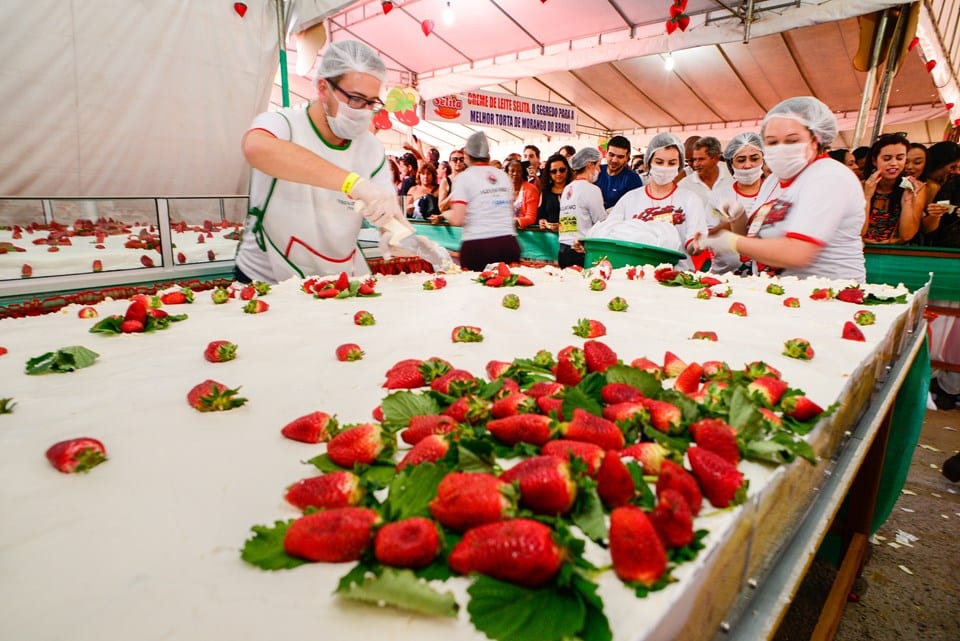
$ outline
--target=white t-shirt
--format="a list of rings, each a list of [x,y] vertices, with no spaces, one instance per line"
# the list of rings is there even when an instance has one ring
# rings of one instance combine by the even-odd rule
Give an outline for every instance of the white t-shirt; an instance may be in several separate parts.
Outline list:
[[[572,246],[576,241],[588,236],[591,228],[597,223],[605,219],[607,214],[603,205],[603,194],[599,187],[583,179],[573,181],[566,186],[560,196],[559,225],[559,243],[563,245]]]
[[[452,185],[450,203],[462,203],[468,207],[463,224],[462,241],[476,240],[516,235],[513,204],[513,189],[512,182],[505,172],[487,164],[478,165],[474,164],[458,174]]]
[[[862,188],[855,175],[837,161],[824,157],[816,160],[786,185],[772,177],[764,181],[756,201],[760,204],[755,210],[748,224],[748,235],[762,238],[787,237],[815,243],[821,250],[812,263],[803,268],[776,270],[784,275],[805,276],[855,280],[862,283],[865,279],[865,264],[860,233],[865,219],[865,200]]]
[[[251,173],[249,206],[251,211],[264,209],[263,226],[264,234],[255,233],[257,219],[252,214],[248,217],[236,260],[237,267],[252,279],[277,282],[290,277],[317,274],[331,274],[343,271],[353,274],[364,274],[369,272],[364,258],[357,248],[357,237],[363,222],[362,216],[354,210],[354,202],[340,191],[280,180],[255,169]],[[308,116],[306,105],[259,114],[249,129],[263,129],[280,139],[293,142],[338,166],[355,172],[388,191],[393,191],[392,178],[387,170],[384,146],[371,134],[367,133],[341,146],[334,146],[324,140]],[[262,239],[265,245],[263,250],[257,241]]]
[[[627,221],[660,222],[672,224],[678,232],[684,250],[689,252],[689,247],[698,232],[706,236],[707,226],[703,203],[695,193],[675,187],[668,195],[662,198],[655,198],[649,192],[650,186],[626,193],[612,209],[602,229],[598,229],[591,235],[598,236],[604,230],[615,224]],[[692,269],[693,265],[688,257],[677,263],[680,269]]]
[[[712,229],[723,220],[713,211],[726,203],[738,203],[745,209],[745,215],[749,218],[758,205],[759,191],[753,195],[746,195],[739,191],[737,181],[732,181],[721,186],[715,187],[707,204],[706,215],[708,227]],[[718,273],[724,273],[738,268],[743,263],[738,253],[723,249],[715,256],[711,270]]]
[[[691,170],[678,184],[679,189],[684,189],[696,194],[700,198],[703,203],[705,208],[714,201],[714,193],[720,189],[730,185],[735,181],[722,161],[718,166],[718,176],[712,188],[707,186],[702,180],[697,172]]]

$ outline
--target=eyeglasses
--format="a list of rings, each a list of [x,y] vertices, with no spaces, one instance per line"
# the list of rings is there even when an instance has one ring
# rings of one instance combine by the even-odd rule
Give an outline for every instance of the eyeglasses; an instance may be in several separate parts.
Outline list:
[[[457,156],[459,157],[450,157],[450,162],[463,162],[465,161],[465,157],[461,156]]]
[[[556,168],[552,169],[551,168],[549,173],[554,174],[561,173],[565,173],[567,172],[566,168],[560,168]]]
[[[357,109],[369,109],[375,113],[380,112],[384,107],[384,103],[379,98],[369,99],[364,96],[347,92],[340,87],[337,83],[330,79],[327,79],[328,84],[343,95],[346,99],[346,103],[349,107]]]

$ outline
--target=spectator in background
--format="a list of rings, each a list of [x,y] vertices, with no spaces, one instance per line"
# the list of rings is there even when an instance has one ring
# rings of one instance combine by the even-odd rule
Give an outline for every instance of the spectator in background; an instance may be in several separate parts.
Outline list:
[[[446,189],[448,194],[451,186],[451,178],[452,172],[450,164],[448,161],[441,161],[437,166],[437,174],[438,188],[446,182]]]
[[[634,154],[631,159],[631,169],[636,173],[642,177],[646,171],[645,167],[644,156],[641,154]]]
[[[907,152],[904,174],[913,177],[922,182],[926,181],[927,147],[920,143],[910,143]]]
[[[903,244],[909,242],[918,233],[925,200],[924,185],[912,177],[904,177],[904,170],[909,142],[902,134],[885,134],[878,139],[872,147],[865,166],[867,177],[862,185],[866,202],[865,220],[862,232],[864,242],[876,244]]]
[[[678,182],[688,175],[693,174],[693,160],[694,146],[700,139],[700,135],[691,135],[683,142],[684,158],[678,176],[675,182]]]
[[[532,144],[524,146],[523,155],[523,161],[527,163],[527,173],[526,180],[534,185],[538,185],[541,167],[540,152],[538,147]]]
[[[569,145],[564,145],[559,149],[558,154],[562,155],[566,158],[568,162],[576,152],[576,150],[573,146]]]
[[[402,180],[398,162],[396,158],[392,156],[388,156],[392,177],[394,189],[394,193],[399,193],[399,190]]]
[[[863,145],[852,150],[855,159],[856,169],[853,170],[855,174],[861,182],[865,179],[864,171],[864,167],[871,148]]]
[[[397,194],[405,197],[412,186],[416,184],[416,176],[418,169],[418,162],[413,153],[408,152],[399,157],[399,164],[401,175],[401,183]]]
[[[446,182],[440,182],[439,193],[439,205],[441,213],[447,211],[450,207],[450,196],[453,180],[466,168],[465,161],[465,155],[462,149],[452,151],[449,158],[450,173]]]
[[[924,243],[931,246],[960,248],[960,176],[952,176],[944,185],[930,200],[926,207],[921,223],[924,235]]]
[[[513,196],[513,208],[516,224],[519,229],[523,229],[534,223],[537,217],[537,210],[540,199],[539,191],[536,186],[526,181],[526,173],[521,161],[511,161],[506,168],[506,172],[512,182]]]
[[[560,197],[566,187],[573,179],[572,171],[565,156],[558,153],[548,158],[546,162],[546,168],[541,177],[540,191],[541,197],[537,218],[540,229],[556,232],[559,228]]]
[[[928,187],[931,197],[935,195],[951,176],[960,174],[960,145],[951,141],[941,141],[930,146],[927,151],[926,171]]]
[[[469,166],[453,183],[450,210],[434,217],[435,223],[444,217],[450,224],[463,227],[460,263],[465,270],[481,271],[490,263],[503,262],[510,263],[517,262],[520,257],[520,247],[517,241],[512,203],[512,187],[507,175],[489,165],[490,156],[488,140],[483,132],[476,132],[467,139],[464,150]]]
[[[845,148],[831,150],[828,155],[835,160],[848,167],[854,174],[859,176],[859,169],[856,162],[856,159],[851,151]]]
[[[436,167],[438,167],[440,160],[440,154],[439,150],[435,147],[431,147],[428,151],[427,156],[427,160]]]
[[[608,141],[606,154],[607,164],[601,166],[601,170],[596,183],[602,192],[605,209],[610,209],[618,202],[623,195],[642,186],[643,182],[639,175],[629,169],[628,162],[631,152],[631,143],[625,136],[614,136]]]
[[[763,172],[764,163],[761,139],[757,133],[746,132],[736,135],[724,149],[723,156],[728,168],[733,175],[733,180],[714,189],[706,213],[707,223],[711,230],[723,226],[738,233],[745,233],[746,223],[758,205],[757,199],[764,179]],[[720,250],[713,259],[711,270],[720,273],[740,268],[742,262],[738,254]]]
[[[440,213],[438,195],[439,188],[436,169],[431,163],[426,162],[419,169],[417,175],[417,183],[408,191],[405,210],[408,216],[420,220],[427,220],[432,216]]]
[[[594,184],[600,173],[601,154],[595,147],[587,147],[580,150],[571,158],[570,165],[574,172],[574,178],[565,188],[560,198],[559,227],[559,246],[558,263],[561,268],[577,265],[583,267],[585,260],[585,250],[581,242],[587,235],[592,227],[606,217],[601,190]]]
[[[700,138],[693,146],[693,172],[687,175],[679,184],[682,189],[686,189],[698,195],[703,202],[705,208],[710,206],[714,190],[729,186],[733,181],[725,167],[720,167],[722,152],[719,140],[711,136]]]

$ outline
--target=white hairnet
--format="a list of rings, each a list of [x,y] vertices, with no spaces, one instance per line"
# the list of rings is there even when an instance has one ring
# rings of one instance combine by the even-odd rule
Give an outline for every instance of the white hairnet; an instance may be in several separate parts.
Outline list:
[[[762,140],[759,135],[753,132],[744,132],[733,137],[733,138],[724,149],[723,156],[725,160],[730,161],[746,146],[752,146],[762,152],[763,148]]]
[[[364,43],[354,40],[345,40],[332,43],[326,48],[316,73],[316,79],[325,78],[334,78],[352,72],[366,73],[375,77],[382,83],[386,82],[388,72],[384,63],[377,53]]]
[[[821,145],[828,145],[836,138],[838,131],[838,126],[834,115],[826,104],[811,96],[801,96],[787,99],[774,106],[765,116],[762,123],[761,132],[765,129],[767,122],[774,117],[794,119],[804,125],[813,135]]]
[[[585,147],[576,152],[570,159],[569,164],[574,171],[580,171],[590,163],[593,162],[599,162],[601,159],[601,155],[598,149],[594,147]]]
[[[677,136],[668,132],[664,132],[656,135],[649,141],[645,154],[645,164],[647,168],[651,167],[651,161],[654,154],[657,150],[673,146],[677,148],[681,165],[685,157],[683,144]]]
[[[464,153],[474,158],[481,159],[488,159],[490,155],[488,140],[484,133],[479,131],[470,135],[465,144],[464,149]]]

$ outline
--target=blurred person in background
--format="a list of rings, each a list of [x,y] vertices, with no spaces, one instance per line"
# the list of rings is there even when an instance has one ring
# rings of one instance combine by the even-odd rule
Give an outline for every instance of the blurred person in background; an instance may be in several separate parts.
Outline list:
[[[527,174],[522,162],[513,160],[507,165],[506,172],[512,182],[513,196],[513,207],[516,224],[519,229],[523,229],[536,222],[538,205],[540,200],[540,194],[538,188],[526,180]]]
[[[558,263],[561,268],[573,266],[584,267],[585,257],[585,249],[580,241],[588,235],[592,227],[606,217],[602,193],[595,183],[600,173],[601,153],[594,147],[586,147],[576,152],[569,162],[574,174],[574,179],[565,187],[560,199],[559,226],[559,244]]]
[[[572,171],[565,156],[556,154],[547,159],[546,168],[541,178],[540,192],[541,198],[537,216],[537,221],[540,229],[556,232],[559,228],[560,197],[566,187],[573,179]]]

